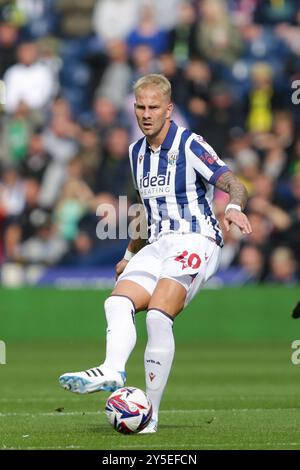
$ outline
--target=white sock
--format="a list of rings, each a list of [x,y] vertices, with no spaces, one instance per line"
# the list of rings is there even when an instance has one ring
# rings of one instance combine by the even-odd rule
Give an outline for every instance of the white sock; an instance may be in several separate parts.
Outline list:
[[[135,310],[133,303],[130,299],[124,296],[116,296],[109,296],[105,301],[104,305],[107,322],[106,339],[106,357],[103,366],[116,371],[125,371],[125,365],[136,343]]]
[[[144,359],[146,383],[146,392],[152,402],[153,408],[153,418],[157,421],[161,398],[168,379],[174,357],[175,345],[172,327],[173,325],[173,320],[163,313],[155,309],[149,309],[146,320],[148,336],[148,340],[145,352]]]

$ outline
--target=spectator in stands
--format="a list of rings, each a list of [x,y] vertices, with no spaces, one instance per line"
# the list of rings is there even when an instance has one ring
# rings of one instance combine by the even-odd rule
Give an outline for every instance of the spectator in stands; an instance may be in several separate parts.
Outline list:
[[[259,247],[249,244],[245,244],[239,249],[236,262],[224,269],[221,265],[219,272],[214,277],[214,282],[218,285],[240,285],[258,283],[264,278],[264,270],[265,258],[263,253]]]
[[[113,128],[117,126],[121,123],[123,118],[122,113],[115,105],[110,99],[104,96],[100,96],[95,98],[94,104],[95,120],[96,120],[95,124],[97,129],[99,133],[102,137],[102,139],[105,139],[109,131]]]
[[[287,163],[287,154],[284,150],[283,145],[280,140],[275,134],[271,134],[269,140],[268,147],[264,149],[263,162],[262,168],[265,174],[274,178],[278,178],[282,174]]]
[[[6,85],[6,108],[7,112],[11,113],[15,112],[21,102],[25,103],[31,110],[43,111],[53,97],[56,86],[51,72],[46,64],[39,62],[38,57],[38,49],[36,43],[32,42],[27,42],[20,45],[17,50],[18,63],[10,67],[6,72],[4,78]]]
[[[267,62],[276,68],[277,74],[279,70],[282,73],[282,67],[285,56],[287,52],[287,48],[281,38],[275,34],[274,30],[255,23],[247,23],[240,28],[241,33],[244,44],[243,58],[250,66],[255,62]]]
[[[273,132],[277,139],[276,145],[281,149],[284,154],[282,160],[282,164],[278,172],[274,177],[285,177],[289,175],[289,170],[291,166],[294,155],[296,143],[296,130],[295,121],[293,115],[290,111],[283,109],[275,111],[273,119]]]
[[[107,266],[111,267],[113,264],[117,263],[126,248],[126,240],[94,240],[94,228],[97,223],[97,220],[93,220],[93,228],[92,226],[93,233],[86,231],[84,224],[82,229],[80,229],[68,252],[62,257],[59,264],[66,267],[77,268],[97,268]]]
[[[240,273],[239,275],[243,278],[245,283],[256,283],[260,282],[263,278],[264,270],[264,256],[260,249],[256,246],[248,245],[244,245],[241,249],[239,253],[238,259],[240,268]]]
[[[22,15],[24,24],[22,28],[22,35],[32,39],[57,33],[57,18],[55,6],[57,0],[44,0],[41,2],[37,2],[34,0],[17,0],[16,5],[18,13]]]
[[[34,235],[19,245],[18,250],[18,255],[17,260],[25,264],[35,264],[45,266],[50,266],[58,263],[67,250],[68,245],[63,239],[56,234],[56,230],[51,218],[45,214],[44,218],[42,218],[36,223],[36,227]]]
[[[248,209],[255,214],[259,214],[266,219],[269,223],[270,230],[277,231],[281,232],[286,230],[290,227],[291,223],[291,219],[289,215],[282,209],[274,204],[271,203],[266,197],[255,196],[250,199]]]
[[[28,147],[32,130],[33,124],[30,113],[30,110],[24,102],[20,102],[17,107],[14,113],[8,116],[4,119],[2,132],[4,133],[2,143],[3,147],[3,159],[14,165],[18,165],[22,163],[28,151]]]
[[[262,250],[265,257],[267,257],[271,251],[270,240],[270,235],[272,231],[272,224],[262,215],[254,212],[250,212],[248,216],[252,227],[254,227],[253,232],[244,240],[243,244],[248,243]]]
[[[16,52],[18,37],[18,28],[13,24],[9,22],[5,22],[0,15],[0,79],[2,79],[6,70],[15,64],[17,60]]]
[[[119,39],[124,40],[128,35],[136,26],[138,22],[138,19],[140,4],[139,0],[97,0],[93,14],[93,24],[95,32],[96,32],[101,40],[105,42],[112,39]]]
[[[238,28],[232,23],[225,0],[204,0],[198,2],[198,6],[200,13],[200,19],[196,27],[195,38],[196,43],[195,45],[197,54],[198,53],[208,61],[218,67],[219,72],[222,72],[224,66],[230,66],[237,60],[241,53],[243,45]]]
[[[296,17],[296,24],[292,25],[287,23],[280,23],[274,30],[276,36],[282,40],[286,45],[288,49],[286,53],[290,52],[289,57],[292,61],[298,59],[300,54],[300,44],[299,46],[300,32],[299,28],[300,20],[300,12]],[[290,64],[291,68],[297,70],[297,65],[295,68],[295,62],[294,64]]]
[[[154,8],[156,22],[159,27],[164,30],[169,31],[174,28],[178,20],[178,10],[183,0],[165,0],[163,1],[159,0],[143,0],[146,5],[150,5]]]
[[[300,203],[300,172],[298,172],[293,175],[289,181],[283,182],[277,190],[277,195],[280,206],[284,208],[285,210],[289,212],[293,211],[297,209]]]
[[[219,155],[223,155],[225,149],[227,149],[229,142],[229,136],[231,130],[237,122],[236,111],[231,90],[226,82],[219,82],[217,83],[212,83],[209,87],[209,99],[203,121],[199,123],[199,126],[195,125],[193,127],[198,134],[203,134],[205,138],[214,143],[214,148]]]
[[[28,150],[27,154],[23,160],[20,165],[20,170],[22,174],[26,178],[33,178],[40,183],[41,183],[46,170],[51,160],[50,154],[46,151],[42,131],[38,128],[31,136],[29,141]]]
[[[4,237],[6,258],[10,261],[18,261],[19,252],[18,252],[20,244],[32,237],[35,233],[36,225],[45,220],[46,214],[39,206],[39,193],[40,187],[38,182],[35,179],[29,178],[24,181],[24,208],[22,212],[6,220]]]
[[[133,73],[132,78],[133,82],[137,80],[141,77],[147,74],[157,72],[158,68],[158,65],[155,59],[155,55],[153,49],[149,45],[143,44],[145,45],[138,45],[134,47],[131,53],[131,60],[133,68]]]
[[[91,266],[91,259],[93,256],[93,251],[94,245],[93,240],[90,234],[83,230],[79,230],[71,244],[69,249],[61,259],[59,264],[62,266],[80,267],[85,266]]]
[[[105,61],[105,55],[102,44],[93,31],[92,19],[92,15],[95,4],[95,0],[80,1],[64,0],[55,3],[60,14],[60,36],[62,37],[61,54],[62,66],[60,76],[60,83],[63,95],[67,98],[74,113],[79,120],[85,118],[91,107],[93,94],[101,76]]]
[[[20,215],[24,209],[25,205],[25,191],[24,182],[15,168],[11,166],[5,166],[2,171],[0,186],[0,208],[1,212],[5,217],[7,219]]]
[[[177,63],[183,65],[196,53],[195,48],[195,32],[197,16],[196,15],[196,10],[191,2],[187,0],[179,3],[178,8],[178,20],[174,27],[170,32],[170,49]]]
[[[111,129],[106,138],[104,143],[103,158],[103,162],[99,169],[97,181],[97,192],[106,192],[112,194],[116,199],[120,196],[129,194],[130,190],[130,168],[128,165],[128,152],[129,138],[128,131],[123,128],[118,127]]]
[[[288,285],[292,285],[296,284],[299,280],[299,274],[298,270],[299,268],[293,254],[292,250],[286,247],[278,247],[272,252],[270,260],[270,273],[267,278],[268,282]]]
[[[251,69],[251,75],[252,83],[250,91],[248,94],[247,100],[246,121],[248,130],[253,133],[261,133],[268,132],[271,130],[273,122],[273,110],[279,104],[276,99],[276,95],[274,91],[273,77],[273,73],[272,69],[268,63],[258,62],[253,65]]]
[[[107,42],[107,55],[109,60],[109,64],[106,68],[100,82],[96,95],[107,98],[109,100],[120,110],[129,91],[130,87],[132,72],[128,62],[128,52],[126,43],[121,40],[117,39],[115,40],[111,40]]]
[[[293,23],[297,21],[297,17],[300,11],[300,4],[299,0],[285,0],[277,1],[264,0],[257,2],[254,12],[254,21],[258,23],[269,25],[275,25],[281,23]]]
[[[203,120],[208,113],[208,104],[210,97],[210,93],[213,79],[211,70],[208,64],[203,60],[194,58],[187,62],[184,72],[185,86],[182,88],[186,90],[186,95],[187,95],[183,101],[181,110],[185,101],[186,105],[185,111],[191,127],[196,131],[197,123],[201,125]],[[183,91],[181,91],[182,95]]]
[[[234,130],[231,135],[232,136],[231,140],[229,144],[229,156],[233,159],[233,163],[240,178],[245,185],[250,195],[253,191],[253,186],[255,181],[259,174],[260,168],[260,163],[259,156],[256,150],[251,147],[251,136],[247,133],[238,130]]]
[[[183,70],[176,62],[175,56],[172,53],[168,52],[159,56],[158,62],[159,72],[167,77],[170,82],[172,86],[173,94],[173,100],[174,104],[178,107],[183,114],[187,114],[188,87],[188,81],[185,75]],[[201,81],[201,75],[199,80]]]
[[[300,173],[300,135],[296,138],[295,143],[293,149],[292,156],[289,163],[287,170],[287,176],[297,173]]]
[[[46,36],[48,37],[40,38],[37,42],[39,53],[39,58],[40,62],[46,65],[51,73],[52,73],[53,79],[55,85],[54,90],[54,96],[58,96],[60,89],[59,79],[59,75],[61,71],[62,65],[62,60],[59,54],[60,52],[60,44],[57,38]]]
[[[66,169],[67,171],[66,180],[61,190],[59,199],[57,203],[54,211],[58,234],[60,236],[65,240],[74,240],[78,232],[78,225],[79,221],[86,213],[95,212],[97,206],[94,194],[83,180],[82,173],[82,160],[78,157],[74,157],[68,164]]]
[[[71,117],[66,114],[53,114],[49,126],[44,133],[44,143],[46,152],[51,156],[51,160],[45,172],[41,189],[40,201],[43,207],[50,208],[55,204],[65,179],[65,169],[68,162],[77,154],[79,147],[78,137],[79,131],[78,125],[73,121]]]
[[[79,138],[79,143],[80,149],[78,155],[81,161],[82,169],[82,178],[92,191],[95,191],[97,183],[97,176],[98,170],[102,162],[102,157],[101,140],[99,134],[94,127],[82,127],[80,131]]]
[[[95,0],[86,0],[82,1],[74,0],[60,0],[56,2],[56,10],[60,15],[60,33],[63,38],[84,38],[90,36],[92,33],[92,14],[95,3]]]
[[[300,266],[300,202],[297,207],[292,211],[290,211],[291,220],[291,224],[288,230],[284,233],[284,237],[282,237],[281,242],[284,243],[292,249],[299,266]]]
[[[230,0],[227,2],[229,7],[231,16],[232,16],[234,24],[241,26],[248,24],[253,22],[253,17],[254,11],[257,1],[258,0]]]
[[[139,21],[137,26],[129,35],[127,39],[127,43],[130,50],[140,45],[148,45],[153,51],[154,55],[158,55],[163,53],[167,51],[169,47],[169,37],[168,32],[159,28],[155,15],[154,6],[151,4],[147,4],[142,7],[140,11],[140,16]]]

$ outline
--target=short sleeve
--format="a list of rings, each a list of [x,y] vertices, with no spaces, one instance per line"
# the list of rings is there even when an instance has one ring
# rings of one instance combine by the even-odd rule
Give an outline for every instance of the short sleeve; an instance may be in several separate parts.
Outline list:
[[[138,189],[134,172],[134,154],[133,156],[135,144],[131,144],[129,147],[129,158],[131,170],[132,177],[134,189],[135,188],[137,191]]]
[[[200,136],[195,135],[195,136],[191,141],[188,151],[188,157],[191,164],[195,171],[201,175],[207,182],[214,185],[220,176],[224,173],[230,171],[228,167],[218,156],[212,147]]]

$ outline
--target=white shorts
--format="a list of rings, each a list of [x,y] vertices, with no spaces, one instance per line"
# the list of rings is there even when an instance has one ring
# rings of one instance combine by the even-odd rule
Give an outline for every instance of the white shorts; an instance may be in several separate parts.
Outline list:
[[[203,285],[216,271],[219,264],[221,249],[214,241],[198,233],[187,233],[183,234],[173,233],[168,233],[163,235],[156,241],[142,248],[128,263],[125,269],[118,279],[117,283],[123,280],[130,280],[140,285],[145,288],[151,296],[160,278],[166,278],[174,280],[184,286],[187,292],[185,307],[199,291]]]

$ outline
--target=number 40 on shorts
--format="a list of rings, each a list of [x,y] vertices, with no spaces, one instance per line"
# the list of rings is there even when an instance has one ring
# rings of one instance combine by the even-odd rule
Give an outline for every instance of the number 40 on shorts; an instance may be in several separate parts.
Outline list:
[[[188,251],[185,250],[175,258],[175,261],[179,261],[182,265],[182,269],[189,267],[193,269],[197,269],[199,268],[201,264],[201,260],[198,254],[197,253],[193,253],[189,254]]]

